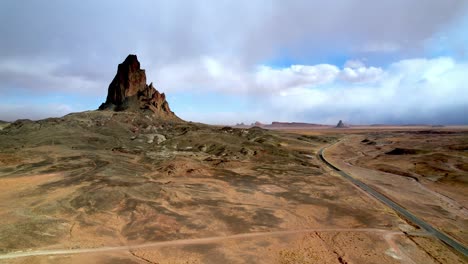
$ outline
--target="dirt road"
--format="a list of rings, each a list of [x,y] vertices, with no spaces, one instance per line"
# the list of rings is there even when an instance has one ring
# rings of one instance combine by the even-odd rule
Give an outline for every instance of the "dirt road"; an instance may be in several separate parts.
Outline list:
[[[404,233],[399,231],[391,230],[368,228],[331,228],[319,229],[312,229],[290,230],[266,232],[236,234],[228,236],[220,236],[201,238],[175,240],[169,241],[165,241],[135,245],[107,247],[72,249],[36,250],[38,251],[23,251],[0,255],[0,259],[11,259],[25,257],[36,256],[65,255],[70,254],[91,253],[128,250],[147,248],[154,248],[166,246],[175,246],[207,244],[232,239],[241,239],[258,237],[275,236],[313,232],[359,232],[378,233],[386,240],[392,250],[399,252],[398,248],[392,240],[393,236],[398,235],[404,235]]]

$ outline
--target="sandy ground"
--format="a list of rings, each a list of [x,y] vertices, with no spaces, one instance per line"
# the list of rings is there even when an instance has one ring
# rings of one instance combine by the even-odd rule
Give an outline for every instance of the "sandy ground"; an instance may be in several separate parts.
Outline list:
[[[258,234],[250,234],[219,238],[195,239],[188,241],[176,241],[167,246],[163,243],[157,246],[148,245],[138,248],[99,251],[76,254],[67,254],[27,257],[8,260],[8,263],[83,263],[87,262],[102,263],[241,263],[441,263],[463,263],[456,255],[443,246],[429,238],[417,237],[418,241],[408,238],[401,232],[371,229],[339,230],[330,229],[330,230],[319,229],[315,231],[292,231]],[[420,245],[428,247],[428,251]]]

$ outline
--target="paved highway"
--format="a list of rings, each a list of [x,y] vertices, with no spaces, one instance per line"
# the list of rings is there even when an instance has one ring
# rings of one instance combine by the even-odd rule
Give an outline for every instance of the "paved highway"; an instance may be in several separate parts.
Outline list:
[[[462,254],[466,257],[468,257],[468,249],[463,245],[440,231],[436,229],[426,222],[417,217],[398,204],[361,181],[352,177],[335,166],[325,159],[324,154],[325,147],[318,152],[319,159],[325,163],[325,164],[343,177],[350,181],[357,186],[373,196],[380,201],[394,210],[405,218],[426,231]]]

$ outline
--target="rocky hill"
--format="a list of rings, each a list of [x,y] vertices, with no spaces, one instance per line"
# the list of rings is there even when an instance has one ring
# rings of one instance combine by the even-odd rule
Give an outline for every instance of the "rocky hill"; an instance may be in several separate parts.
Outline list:
[[[90,111],[70,114],[60,118],[50,118],[38,121],[18,120],[0,131],[0,222],[9,224],[0,225],[0,254],[22,250],[55,246],[59,248],[81,248],[131,244],[191,238],[195,235],[202,237],[210,236],[259,230],[278,229],[284,221],[275,216],[281,213],[271,210],[266,210],[263,201],[255,205],[251,204],[265,187],[268,192],[269,185],[290,186],[289,179],[314,179],[310,175],[320,175],[318,164],[303,153],[313,155],[314,142],[300,140],[298,135],[278,135],[274,132],[256,127],[248,129],[222,128],[189,122],[177,122],[137,111],[114,111],[110,108],[103,111]],[[283,196],[271,196],[275,203],[286,199],[291,205],[303,198],[296,193],[305,192],[301,189],[280,189]],[[114,261],[79,261],[76,263],[118,263]],[[231,210],[232,204],[239,204],[235,212]],[[306,144],[307,150],[298,151]],[[283,177],[283,171],[289,175]],[[243,206],[243,201],[250,201]],[[292,149],[284,147],[283,143]]]
[[[106,101],[99,107],[99,110],[128,111],[139,112],[139,111],[151,113],[162,119],[166,119],[181,120],[171,110],[167,101],[164,93],[161,93],[154,88],[152,83],[146,85],[146,77],[145,70],[140,68],[140,63],[138,60],[136,55],[128,55],[126,59],[119,65],[116,75],[108,87],[108,93]]]

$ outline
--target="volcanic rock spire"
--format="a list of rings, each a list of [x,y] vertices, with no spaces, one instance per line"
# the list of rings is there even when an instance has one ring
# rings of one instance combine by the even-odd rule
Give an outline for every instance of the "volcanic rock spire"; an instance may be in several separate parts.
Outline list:
[[[337,123],[336,128],[345,128],[348,126],[346,125],[341,121],[343,120],[339,120],[338,125]]]
[[[154,88],[151,82],[148,86],[146,83],[146,77],[145,70],[140,68],[140,64],[136,55],[128,55],[128,57],[120,64],[118,66],[117,74],[109,85],[107,99],[99,108],[99,110],[130,111],[150,111],[162,118],[179,119],[170,109],[164,93],[160,93]]]

